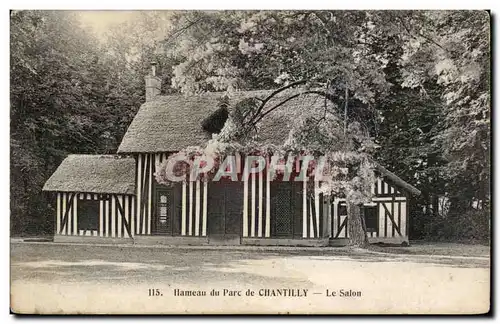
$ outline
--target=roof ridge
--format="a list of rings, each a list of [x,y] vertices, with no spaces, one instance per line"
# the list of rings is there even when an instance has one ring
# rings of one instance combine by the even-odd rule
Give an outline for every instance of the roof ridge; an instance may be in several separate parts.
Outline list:
[[[222,96],[228,93],[227,91],[207,91],[205,92],[198,93],[192,94],[178,93],[174,94],[169,94],[159,95],[153,98],[151,101],[145,102],[146,103],[155,101],[160,98],[167,98],[190,97],[199,97],[215,95],[220,95]],[[270,89],[263,89],[241,90],[243,89],[233,91],[228,94],[235,93],[239,93],[262,92],[271,92],[279,90],[281,88],[272,88]],[[285,89],[284,92],[288,90],[293,90],[298,88],[291,88],[289,89]]]
[[[203,121],[221,107],[220,101],[224,92],[206,92],[201,94],[191,96],[183,94],[172,94],[164,96],[159,96],[152,100],[142,104],[127,129],[118,148],[116,153],[176,152],[188,146],[202,145],[212,139],[212,134],[202,127]],[[288,107],[293,110],[300,111],[300,106],[304,104],[303,98],[296,95],[305,92],[303,97],[309,99],[311,94],[303,86],[286,89],[268,102],[269,105],[275,105],[280,101],[283,106],[282,110]],[[233,92],[234,96],[229,95],[229,105],[234,106],[237,102],[252,98],[265,99],[277,90],[241,90]],[[283,120],[276,124],[276,120],[271,120],[267,128],[263,127],[267,132],[264,141],[271,142],[284,142],[286,138],[283,129]],[[317,105],[318,100],[310,100],[310,105]],[[294,100],[283,100],[286,95],[294,98]],[[282,114],[273,113],[281,118]]]
[[[84,154],[76,153],[74,154],[68,154],[66,158],[73,157],[93,158],[115,158],[119,159],[128,158],[130,157],[124,157],[123,155],[117,154]]]

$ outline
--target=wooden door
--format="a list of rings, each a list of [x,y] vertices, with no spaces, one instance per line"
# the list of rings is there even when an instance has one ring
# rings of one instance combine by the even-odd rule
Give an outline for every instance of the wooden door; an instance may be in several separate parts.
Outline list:
[[[243,187],[242,182],[222,181],[212,182],[209,185],[207,232],[208,236],[223,239],[233,239],[241,237],[242,227],[242,223]]]
[[[175,207],[174,192],[171,188],[163,188],[156,191],[156,204],[155,217],[153,229],[153,233],[155,234],[172,235],[173,232],[174,222]]]
[[[243,202],[243,186],[242,182],[230,182],[224,186],[225,200],[224,206],[225,210],[225,231],[224,233],[225,237],[241,237],[242,231],[242,224]]]
[[[270,200],[271,214],[271,237],[280,238],[293,238],[298,239],[302,238],[302,202],[303,198],[302,187],[303,186],[302,182],[288,181],[273,181],[271,184]]]
[[[207,220],[207,232],[208,236],[223,236],[225,232],[225,219],[224,221],[225,202],[224,204],[225,198],[224,187],[218,183],[214,182],[215,183],[209,183],[208,198],[207,207],[208,211]]]
[[[276,181],[271,184],[271,210],[272,220],[271,237],[293,237],[294,221],[293,198],[293,189],[292,182],[288,182]]]

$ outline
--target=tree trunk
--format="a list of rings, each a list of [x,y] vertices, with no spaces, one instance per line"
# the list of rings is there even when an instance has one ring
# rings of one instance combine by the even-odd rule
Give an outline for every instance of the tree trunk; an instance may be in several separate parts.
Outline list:
[[[437,218],[437,217],[441,216],[439,212],[439,197],[437,194],[433,194],[431,197],[431,203],[433,216]]]
[[[367,236],[366,231],[366,227],[362,216],[361,209],[360,205],[352,204],[354,203],[347,202],[348,225],[348,229],[349,239],[348,245],[352,247],[366,247],[369,245]]]

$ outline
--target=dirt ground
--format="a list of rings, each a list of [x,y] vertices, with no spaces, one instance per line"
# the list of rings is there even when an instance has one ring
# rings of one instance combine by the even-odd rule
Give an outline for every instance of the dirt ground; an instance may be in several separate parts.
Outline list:
[[[481,313],[489,310],[490,259],[488,246],[455,244],[446,245],[414,245],[405,248],[387,247],[373,247],[368,250],[342,248],[320,249],[254,249],[180,248],[118,246],[65,245],[50,243],[11,243],[11,308],[16,313],[89,313],[112,314],[221,313],[326,313],[330,314],[365,313]],[[185,294],[200,294],[206,296],[185,296]]]
[[[480,256],[489,257],[490,253],[490,246],[479,244],[466,244],[442,242],[437,243],[435,242],[430,242],[421,241],[417,242],[413,242],[409,247],[393,246],[383,246],[371,245],[370,250],[400,254],[425,255],[437,255],[460,256]]]

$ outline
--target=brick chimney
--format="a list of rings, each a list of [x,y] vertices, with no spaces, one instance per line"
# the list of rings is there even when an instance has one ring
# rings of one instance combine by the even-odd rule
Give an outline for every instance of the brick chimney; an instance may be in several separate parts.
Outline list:
[[[161,78],[159,78],[156,74],[156,67],[157,63],[155,62],[151,62],[151,72],[147,75],[145,77],[146,98],[146,102],[153,100],[156,96],[160,95],[161,87]]]

